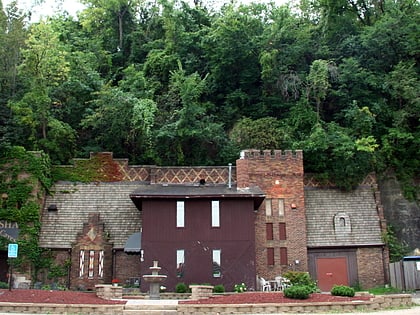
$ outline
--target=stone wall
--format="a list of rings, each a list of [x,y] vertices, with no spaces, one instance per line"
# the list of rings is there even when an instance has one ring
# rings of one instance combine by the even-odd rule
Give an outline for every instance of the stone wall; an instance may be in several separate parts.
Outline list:
[[[413,251],[417,248],[419,250],[416,254],[420,254],[420,205],[413,201],[409,201],[404,198],[400,185],[394,174],[386,174],[388,175],[379,182],[379,188],[381,192],[381,201],[383,205],[385,218],[389,224],[390,224],[394,227],[397,238],[409,246],[409,248]]]

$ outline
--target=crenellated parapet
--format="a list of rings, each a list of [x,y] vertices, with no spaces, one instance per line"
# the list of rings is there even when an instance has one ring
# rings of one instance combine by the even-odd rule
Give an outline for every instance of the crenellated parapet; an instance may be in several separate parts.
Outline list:
[[[303,160],[303,151],[301,150],[266,150],[246,149],[248,150],[243,150],[240,155],[240,159],[251,159],[255,160],[268,159],[279,160],[294,159]]]

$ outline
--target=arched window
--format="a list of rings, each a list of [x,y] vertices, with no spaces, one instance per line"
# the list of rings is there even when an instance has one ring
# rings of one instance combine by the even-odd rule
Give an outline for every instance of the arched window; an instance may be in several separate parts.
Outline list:
[[[342,212],[335,214],[334,219],[334,228],[336,233],[341,234],[346,233],[350,233],[351,231],[351,227],[350,218],[346,213]]]

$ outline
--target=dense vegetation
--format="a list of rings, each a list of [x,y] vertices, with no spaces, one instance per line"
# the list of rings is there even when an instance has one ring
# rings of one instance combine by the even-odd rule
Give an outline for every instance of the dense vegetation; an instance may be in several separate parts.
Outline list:
[[[392,169],[405,184],[407,197],[416,198],[410,182],[420,169],[419,27],[419,1],[412,0],[302,0],[293,7],[258,3],[242,6],[234,1],[217,10],[198,0],[192,6],[180,0],[83,0],[87,7],[76,19],[64,13],[45,20],[30,23],[14,2],[0,11],[0,151],[15,146],[46,152],[54,164],[67,164],[74,157],[86,157],[89,151],[112,151],[116,157],[130,158],[130,163],[168,165],[219,165],[234,161],[243,148],[272,149],[304,149],[305,172],[317,173],[321,178],[334,181],[343,188],[350,188],[372,171],[380,173]]]

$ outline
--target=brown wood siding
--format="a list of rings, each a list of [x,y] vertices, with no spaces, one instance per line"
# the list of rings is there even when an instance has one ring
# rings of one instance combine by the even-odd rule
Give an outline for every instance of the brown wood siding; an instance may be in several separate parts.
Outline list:
[[[166,273],[168,277],[164,284],[169,291],[174,290],[177,283],[182,282],[187,284],[198,283],[224,284],[226,290],[232,290],[235,283],[245,282],[249,288],[255,288],[255,244],[253,200],[246,200],[220,199],[220,227],[211,227],[211,201],[217,199],[185,199],[185,227],[176,229],[176,203],[177,199],[169,199],[143,200],[142,205],[143,216],[142,247],[144,251],[144,262],[142,262],[142,274],[150,273],[148,268],[153,265],[153,260],[158,260],[162,275]],[[213,278],[212,253],[214,249],[221,249],[221,262],[222,278]],[[176,252],[182,248],[185,252],[185,261],[183,278],[177,278],[176,267]],[[142,289],[147,290],[147,285],[143,282]]]

